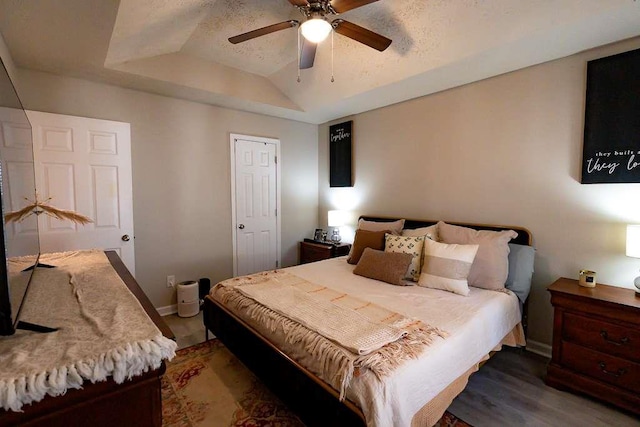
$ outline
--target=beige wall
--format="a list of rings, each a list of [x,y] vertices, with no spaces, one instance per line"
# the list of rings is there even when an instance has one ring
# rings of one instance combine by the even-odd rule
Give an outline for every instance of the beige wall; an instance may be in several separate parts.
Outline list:
[[[587,60],[640,47],[640,40],[636,39],[399,104],[346,118],[354,120],[354,187],[349,189],[330,189],[328,185],[328,123],[319,129],[320,191],[319,218],[326,224],[326,210],[334,208],[352,209],[356,213],[525,226],[532,232],[537,252],[533,288],[530,300],[530,339],[550,345],[553,314],[546,287],[559,276],[576,277],[580,268],[596,270],[600,282],[631,288],[640,267],[640,260],[625,257],[625,224],[640,223],[640,184],[580,185],[580,178]]]
[[[297,242],[311,233],[318,221],[318,173],[317,126],[292,121],[236,111],[70,78],[19,69],[20,94],[26,109],[127,122],[131,123],[136,272],[137,279],[156,307],[166,306],[175,302],[175,296],[165,285],[167,275],[174,274],[178,281],[208,277],[215,282],[232,276],[232,249],[229,133],[279,138],[281,142],[282,190],[282,258],[284,266],[297,263]]]
[[[0,35],[0,58],[1,58],[10,78],[15,81],[16,79],[16,68],[7,45],[6,44],[1,33]]]

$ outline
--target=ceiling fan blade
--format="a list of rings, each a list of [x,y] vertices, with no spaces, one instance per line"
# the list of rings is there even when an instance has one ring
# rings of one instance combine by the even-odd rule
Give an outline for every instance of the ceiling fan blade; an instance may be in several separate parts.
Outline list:
[[[290,3],[295,6],[300,7],[304,7],[308,5],[308,1],[306,0],[289,0]]]
[[[340,34],[362,43],[379,51],[384,51],[393,41],[379,34],[347,21],[340,19],[332,21],[332,25],[335,31]]]
[[[233,44],[241,43],[254,38],[266,35],[271,33],[290,28],[295,27],[299,25],[299,21],[294,20],[291,20],[271,25],[258,29],[251,31],[229,38],[228,40]]]
[[[299,64],[300,69],[307,69],[313,67],[317,48],[317,44],[310,42],[303,38],[302,39],[302,45],[300,57],[300,66]]]
[[[332,7],[335,11],[339,13],[343,13],[349,10],[353,9],[372,3],[379,1],[377,0],[332,0],[330,3]]]

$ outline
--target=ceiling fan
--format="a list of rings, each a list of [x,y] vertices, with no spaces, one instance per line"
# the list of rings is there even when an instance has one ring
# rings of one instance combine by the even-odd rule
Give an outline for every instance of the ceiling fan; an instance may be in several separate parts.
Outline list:
[[[251,31],[229,38],[229,42],[235,44],[282,30],[300,26],[300,30],[303,36],[300,57],[299,69],[307,69],[313,67],[318,43],[322,41],[328,36],[332,29],[337,33],[369,46],[379,51],[383,51],[391,44],[392,40],[372,31],[342,19],[335,19],[329,22],[327,16],[336,15],[377,1],[379,0],[287,0],[305,16],[305,20],[301,23],[297,20],[290,20],[275,24]]]

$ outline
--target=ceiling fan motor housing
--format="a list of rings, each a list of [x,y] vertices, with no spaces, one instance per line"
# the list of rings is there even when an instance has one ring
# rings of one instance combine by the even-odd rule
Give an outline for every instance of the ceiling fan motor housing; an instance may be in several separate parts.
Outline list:
[[[317,43],[322,42],[332,30],[341,35],[380,51],[384,51],[391,44],[392,40],[356,24],[340,19],[335,19],[331,22],[327,19],[327,15],[335,15],[373,3],[380,0],[288,0],[293,6],[297,8],[306,18],[302,24],[296,20],[291,20],[267,26],[228,38],[229,42],[236,44],[279,31],[300,26],[304,37],[299,58],[299,69],[312,68],[316,52]]]
[[[329,14],[337,15],[337,13],[331,5],[329,1],[327,0],[325,1],[310,1],[307,5],[303,6],[298,6],[299,10],[304,15],[309,19],[318,18],[322,18]]]

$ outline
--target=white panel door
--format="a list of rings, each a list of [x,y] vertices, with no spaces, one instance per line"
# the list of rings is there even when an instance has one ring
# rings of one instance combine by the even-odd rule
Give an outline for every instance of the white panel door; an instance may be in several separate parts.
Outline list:
[[[277,268],[279,264],[279,230],[277,218],[278,203],[277,190],[277,145],[274,140],[252,137],[241,137],[236,135],[232,139],[234,182],[235,219],[234,224],[235,235],[234,274],[243,275]]]
[[[41,201],[51,197],[49,203],[58,208],[73,210],[92,219],[93,223],[81,225],[68,221],[61,221],[45,215],[40,215],[39,224],[41,252],[53,252],[97,248],[117,251],[130,272],[135,275],[130,126],[126,123],[47,113],[27,111],[33,130],[34,155],[36,166],[36,185]]]
[[[0,142],[3,154],[1,169],[2,177],[7,192],[3,198],[5,213],[20,210],[33,201],[35,184],[31,128],[28,121],[21,109],[0,107]],[[33,215],[18,222],[13,222],[7,225],[5,238],[11,242],[7,249],[7,255],[11,257],[17,256],[34,255],[38,253],[37,218]]]

